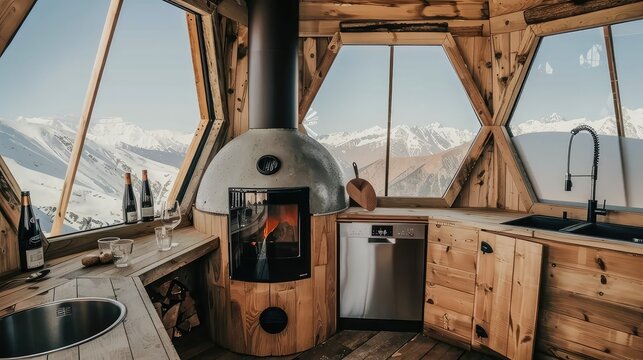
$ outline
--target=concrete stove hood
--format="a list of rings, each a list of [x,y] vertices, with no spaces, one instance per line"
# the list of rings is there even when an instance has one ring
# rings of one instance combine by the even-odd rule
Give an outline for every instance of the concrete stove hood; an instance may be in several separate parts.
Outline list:
[[[298,103],[297,98],[297,66],[299,0],[249,0],[249,113],[250,131],[234,139],[219,151],[207,168],[198,190],[195,206],[198,210],[219,214],[229,214],[229,188],[254,188],[267,189],[301,187],[310,187],[310,210],[312,214],[328,214],[346,209],[348,205],[341,169],[334,157],[318,142],[297,130]],[[279,163],[277,171],[268,175],[260,172],[260,158],[272,154],[268,168],[274,167],[275,163]]]

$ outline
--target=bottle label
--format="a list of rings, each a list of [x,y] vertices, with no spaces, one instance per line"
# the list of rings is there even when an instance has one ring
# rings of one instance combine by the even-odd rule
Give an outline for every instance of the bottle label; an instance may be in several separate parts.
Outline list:
[[[44,259],[43,248],[41,247],[39,248],[30,250],[26,250],[26,257],[27,267],[28,269],[32,269],[40,267],[44,265]]]
[[[131,212],[127,212],[126,215],[126,222],[130,223],[131,222],[136,222],[138,219],[137,212],[135,211]]]
[[[154,208],[152,207],[145,207],[141,209],[141,213],[142,217],[153,217],[154,215]]]
[[[39,245],[41,241],[41,237],[40,234],[39,234],[32,237],[28,240],[28,244],[35,245]]]

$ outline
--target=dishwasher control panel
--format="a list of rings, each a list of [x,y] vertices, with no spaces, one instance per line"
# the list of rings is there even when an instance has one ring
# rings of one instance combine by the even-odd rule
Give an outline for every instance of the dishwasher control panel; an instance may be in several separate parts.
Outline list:
[[[401,223],[399,224],[360,224],[360,226],[354,228],[349,235],[352,236],[375,237],[398,238],[425,238],[426,230],[426,225],[422,224],[417,224]]]

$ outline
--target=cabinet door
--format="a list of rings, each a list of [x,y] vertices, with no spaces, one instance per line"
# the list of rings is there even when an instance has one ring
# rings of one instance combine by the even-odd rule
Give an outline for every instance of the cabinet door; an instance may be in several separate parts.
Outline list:
[[[481,248],[478,254],[472,339],[474,346],[485,347],[512,359],[531,359],[534,344],[542,255],[542,245],[501,235],[481,232],[480,237]]]

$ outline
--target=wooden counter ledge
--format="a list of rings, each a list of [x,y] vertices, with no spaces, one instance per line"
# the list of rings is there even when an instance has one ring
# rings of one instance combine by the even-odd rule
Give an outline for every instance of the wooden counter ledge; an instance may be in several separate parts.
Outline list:
[[[173,240],[179,245],[164,252],[158,251],[154,234],[135,238],[133,250],[130,261],[130,266],[122,268],[117,268],[112,264],[98,265],[87,268],[83,267],[80,260],[85,255],[93,252],[98,253],[97,249],[47,261],[44,267],[51,270],[50,274],[42,281],[30,283],[22,282],[0,290],[0,316],[5,315],[12,312],[15,305],[35,296],[41,294],[77,278],[102,278],[139,277],[142,285],[146,285],[179,268],[219,248],[219,238],[204,234],[190,227],[175,230]],[[23,277],[22,274],[15,277]]]

